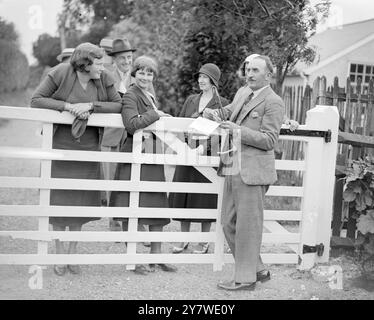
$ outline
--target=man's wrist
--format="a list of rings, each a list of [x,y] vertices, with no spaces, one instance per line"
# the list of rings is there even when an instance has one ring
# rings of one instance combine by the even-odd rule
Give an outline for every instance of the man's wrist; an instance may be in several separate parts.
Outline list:
[[[70,111],[71,109],[71,104],[67,102],[65,102],[64,106],[63,111]]]

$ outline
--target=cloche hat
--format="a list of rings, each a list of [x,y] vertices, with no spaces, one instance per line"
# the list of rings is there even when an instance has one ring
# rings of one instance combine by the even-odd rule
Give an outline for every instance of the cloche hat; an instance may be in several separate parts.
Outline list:
[[[221,74],[221,72],[218,66],[212,63],[206,63],[208,64],[204,64],[200,69],[199,72],[195,74],[195,78],[196,76],[197,78],[200,73],[204,74],[210,78],[214,85],[218,88],[218,82],[220,78]]]

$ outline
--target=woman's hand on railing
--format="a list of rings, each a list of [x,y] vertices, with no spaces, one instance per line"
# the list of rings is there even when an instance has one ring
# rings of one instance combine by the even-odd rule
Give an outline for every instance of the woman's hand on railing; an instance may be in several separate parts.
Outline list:
[[[84,113],[79,116],[78,115],[78,119],[83,120],[87,120],[90,116],[91,115],[90,112],[86,112]]]
[[[77,103],[75,104],[70,104],[71,108],[71,109],[69,112],[73,114],[76,117],[81,118],[82,115],[89,112],[93,107],[92,108],[92,103]]]

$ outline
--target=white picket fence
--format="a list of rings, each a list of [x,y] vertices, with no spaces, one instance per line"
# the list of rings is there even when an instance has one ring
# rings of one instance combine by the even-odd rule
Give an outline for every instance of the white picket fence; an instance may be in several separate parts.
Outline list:
[[[200,156],[175,136],[187,131],[192,119],[180,118],[163,118],[144,130],[151,130],[177,154],[166,153],[157,155],[142,153],[142,129],[134,135],[133,153],[121,153],[63,150],[52,150],[53,124],[71,124],[74,118],[68,113],[49,110],[0,106],[0,119],[16,119],[43,122],[42,148],[0,146],[0,158],[13,159],[19,158],[40,160],[41,166],[40,177],[0,177],[0,188],[40,189],[40,200],[38,205],[10,205],[0,204],[0,216],[37,217],[39,222],[37,231],[0,231],[0,237],[8,237],[38,241],[38,254],[0,254],[0,264],[22,265],[77,264],[126,264],[130,270],[136,264],[161,263],[196,263],[213,264],[213,270],[221,270],[224,263],[233,263],[232,255],[224,252],[224,236],[220,219],[223,185],[223,178],[218,177],[214,168],[218,165],[219,157]],[[303,186],[270,186],[266,196],[285,196],[302,198],[301,210],[264,210],[264,227],[269,231],[263,233],[263,243],[286,245],[292,253],[261,253],[264,263],[273,264],[295,264],[301,269],[311,268],[315,263],[328,261],[331,224],[334,179],[339,117],[336,107],[328,106],[319,106],[307,112],[306,124],[299,129],[312,130],[331,130],[331,142],[326,142],[322,137],[291,136],[283,135],[279,139],[290,140],[299,140],[306,143],[305,160],[276,160],[276,170],[303,171]],[[131,181],[61,179],[51,178],[51,160],[86,161],[132,163]],[[51,206],[49,202],[50,189],[115,190],[130,191],[130,204],[129,208],[109,207],[79,207]],[[218,194],[218,209],[141,208],[138,206],[139,192],[178,192]],[[129,232],[96,231],[66,232],[49,231],[49,216],[110,217],[129,217]],[[140,217],[181,218],[212,218],[217,220],[215,230],[210,232],[137,232],[137,224]],[[140,168],[142,163],[194,166],[212,182],[210,183],[155,182],[140,181]],[[119,254],[53,254],[48,252],[48,243],[56,239],[67,241],[104,242],[127,242],[127,252]],[[174,254],[168,253],[156,254],[136,253],[136,243],[145,241],[152,242],[214,242],[214,252],[207,254]],[[87,125],[98,126],[124,127],[120,115],[109,114],[92,114]],[[321,243],[325,246],[322,257],[314,253],[303,253],[303,245],[314,246]],[[278,221],[300,221],[299,233],[289,232]]]

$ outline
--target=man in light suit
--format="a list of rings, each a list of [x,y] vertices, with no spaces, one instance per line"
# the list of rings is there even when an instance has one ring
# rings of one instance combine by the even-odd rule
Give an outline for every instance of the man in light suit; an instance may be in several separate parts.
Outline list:
[[[274,146],[277,142],[285,111],[283,100],[269,87],[273,72],[273,66],[269,58],[265,56],[256,56],[245,64],[247,85],[250,89],[236,96],[232,104],[224,108],[225,117],[230,120],[220,123],[220,127],[226,129],[239,139],[234,139],[234,147],[230,161],[239,165],[231,168],[225,167],[231,154],[227,152],[221,156],[221,161],[218,171],[218,175],[225,175],[225,182],[223,198],[222,221],[225,236],[235,260],[235,273],[234,280],[218,284],[219,288],[227,290],[254,290],[257,281],[263,282],[270,279],[270,272],[265,269],[260,257],[260,251],[263,227],[263,206],[265,194],[271,184],[277,180],[275,167]],[[218,112],[207,111],[205,116],[213,120],[218,120]]]

